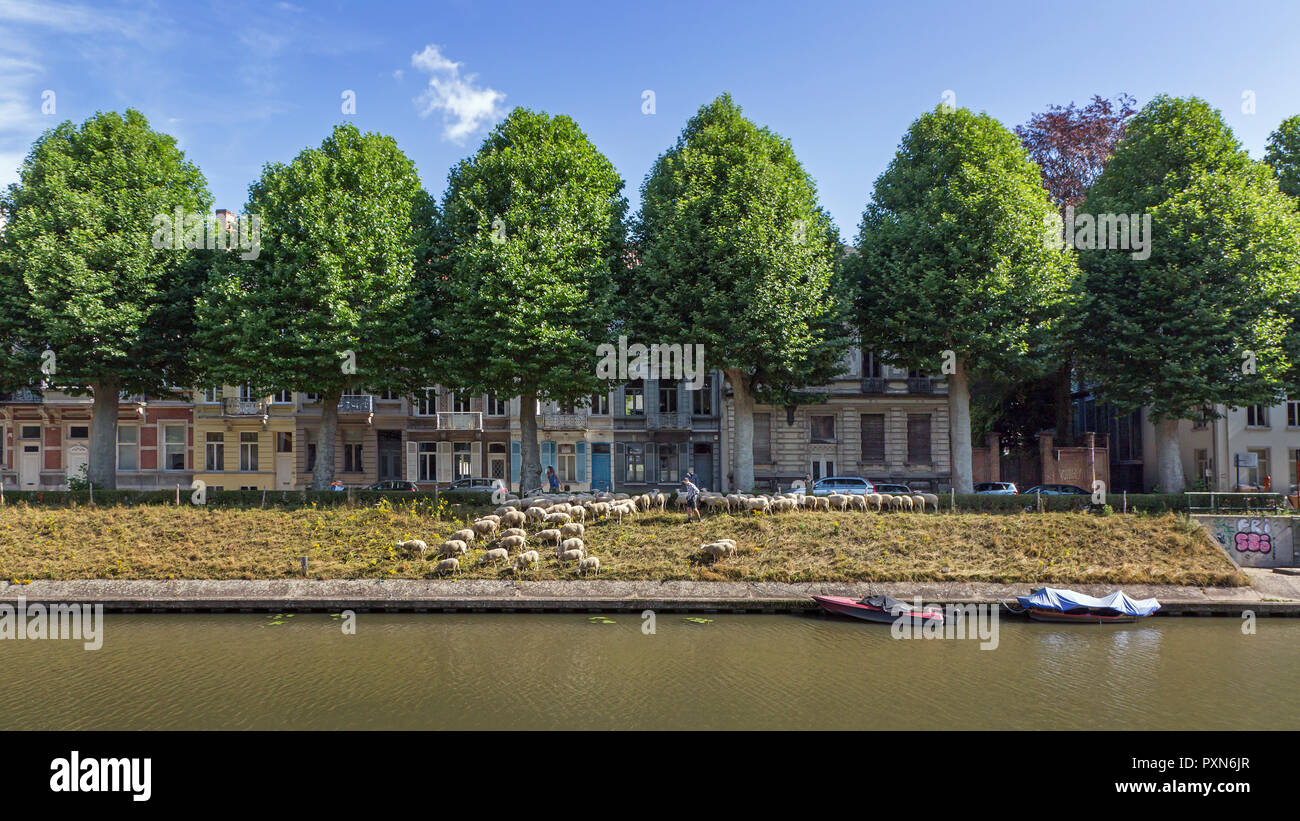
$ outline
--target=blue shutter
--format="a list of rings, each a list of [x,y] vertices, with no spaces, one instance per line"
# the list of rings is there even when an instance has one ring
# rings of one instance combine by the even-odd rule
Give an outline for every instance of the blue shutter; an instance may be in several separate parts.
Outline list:
[[[509,482],[519,482],[521,478],[521,448],[519,440],[511,440],[510,445],[510,469]]]
[[[587,470],[586,455],[587,447],[585,442],[578,442],[576,446],[576,482],[587,482]]]
[[[545,476],[547,466],[556,466],[556,443],[552,441],[545,441],[541,443],[541,449],[543,460],[542,471]]]
[[[613,448],[613,487],[621,487],[626,481],[627,453],[625,443],[621,442],[615,442]]]

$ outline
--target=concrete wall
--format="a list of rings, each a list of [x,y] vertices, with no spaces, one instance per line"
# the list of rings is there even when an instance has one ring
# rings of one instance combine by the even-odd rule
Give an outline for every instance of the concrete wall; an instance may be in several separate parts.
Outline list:
[[[1292,567],[1300,565],[1297,559],[1296,536],[1300,534],[1300,518],[1284,516],[1242,516],[1194,514],[1193,518],[1204,526],[1213,537],[1238,564],[1248,567]]]

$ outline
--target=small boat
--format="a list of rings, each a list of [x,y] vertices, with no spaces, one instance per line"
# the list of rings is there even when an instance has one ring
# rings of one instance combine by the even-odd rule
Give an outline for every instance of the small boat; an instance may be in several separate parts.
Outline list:
[[[879,623],[893,623],[902,619],[918,626],[930,623],[943,624],[943,613],[939,607],[931,606],[918,609],[914,606],[888,596],[870,596],[859,599],[848,597],[814,595],[812,597],[826,612]]]
[[[1101,624],[1108,623],[1131,623],[1156,612],[1162,605],[1155,599],[1133,600],[1120,590],[1101,598],[1093,597],[1070,590],[1045,587],[1031,591],[1031,595],[1016,597],[1022,609],[1011,612],[1027,613],[1030,619],[1044,622]]]

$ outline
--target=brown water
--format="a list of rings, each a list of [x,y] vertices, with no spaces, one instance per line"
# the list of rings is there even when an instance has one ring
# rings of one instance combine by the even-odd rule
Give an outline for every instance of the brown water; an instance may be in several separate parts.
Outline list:
[[[300,614],[272,627],[265,615],[106,615],[103,649],[86,652],[77,641],[0,640],[0,726],[10,729],[240,729],[849,728],[862,729],[1029,728],[1300,729],[1300,619],[1260,619],[1256,635],[1243,635],[1237,618],[1157,618],[1126,626],[1047,625],[1003,620],[997,650],[980,650],[977,640],[893,640],[886,626],[803,616],[714,615],[712,624],[688,624],[681,615],[659,614],[655,635],[643,635],[638,614],[611,614],[614,624],[590,624],[586,614],[359,614],[353,636],[326,614]]]

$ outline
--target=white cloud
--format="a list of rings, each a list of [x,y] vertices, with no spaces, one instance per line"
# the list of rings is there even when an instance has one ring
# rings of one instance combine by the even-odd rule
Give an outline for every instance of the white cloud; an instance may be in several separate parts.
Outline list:
[[[422,117],[427,117],[438,111],[443,113],[443,138],[459,144],[473,133],[500,120],[506,114],[502,104],[506,97],[505,93],[475,84],[476,74],[461,75],[461,63],[447,59],[436,45],[427,45],[422,52],[412,55],[411,62],[412,66],[430,75],[428,86],[416,100]]]

